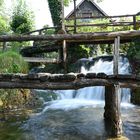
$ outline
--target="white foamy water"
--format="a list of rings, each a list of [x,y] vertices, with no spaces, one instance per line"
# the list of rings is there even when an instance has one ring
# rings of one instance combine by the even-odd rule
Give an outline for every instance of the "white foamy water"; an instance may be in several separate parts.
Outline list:
[[[53,101],[52,100],[51,105],[44,107],[46,108],[42,111],[44,112],[49,109],[59,109],[68,110],[75,109],[81,107],[86,107],[90,106],[94,108],[97,107],[104,107],[104,102],[102,101],[97,101],[89,100],[81,99],[83,100],[79,99],[62,99],[64,100],[59,100]]]

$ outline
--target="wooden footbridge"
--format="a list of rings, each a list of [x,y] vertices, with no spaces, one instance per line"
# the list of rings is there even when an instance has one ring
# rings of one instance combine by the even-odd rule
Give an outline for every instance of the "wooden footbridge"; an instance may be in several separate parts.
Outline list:
[[[114,45],[113,54],[114,58],[113,75],[107,75],[103,73],[97,73],[99,74],[91,73],[86,74],[78,73],[54,74],[47,73],[27,74],[0,74],[0,88],[17,88],[40,89],[52,89],[56,90],[65,89],[65,90],[70,89],[77,89],[92,86],[105,86],[105,111],[104,115],[105,119],[110,125],[110,131],[113,136],[117,136],[122,134],[122,126],[120,114],[120,104],[118,94],[120,87],[135,88],[140,87],[140,77],[135,75],[118,75],[118,69],[119,51],[120,43],[129,42],[136,38],[140,38],[140,31],[138,30],[119,31],[115,32],[114,31],[106,32],[92,32],[84,33],[78,32],[79,27],[87,26],[98,26],[100,25],[94,24],[90,25],[83,25],[65,26],[66,32],[61,32],[53,34],[49,34],[45,35],[43,33],[44,30],[48,30],[51,28],[47,28],[35,31],[22,35],[0,35],[0,42],[4,42],[4,48],[6,43],[6,42],[19,41],[17,42],[28,41],[33,41],[35,42],[33,47],[28,47],[22,50],[21,52],[24,56],[27,55],[25,59],[27,61],[37,62],[56,63],[63,63],[65,69],[67,69],[67,48],[68,44],[72,43],[81,44],[89,44],[93,43],[94,44],[113,43]],[[62,51],[62,57],[58,60],[52,59],[54,60],[49,60],[40,58],[36,58],[30,57],[32,53],[50,52],[54,51],[58,51],[61,49]],[[125,17],[132,17],[133,21],[129,22],[109,23],[101,24],[100,26],[129,26],[134,26],[134,29],[138,28],[140,23],[140,22],[135,20],[137,15],[128,15]],[[111,19],[114,18],[119,18],[117,16],[111,17],[100,17],[102,18],[107,18]],[[45,44],[39,46],[35,45],[42,42],[48,42]],[[72,32],[67,30],[73,28],[74,28],[74,33],[70,33]],[[36,35],[30,35],[35,32],[40,33]],[[56,30],[56,27],[52,28]],[[123,15],[119,17],[124,17]],[[50,46],[50,41],[52,43]]]

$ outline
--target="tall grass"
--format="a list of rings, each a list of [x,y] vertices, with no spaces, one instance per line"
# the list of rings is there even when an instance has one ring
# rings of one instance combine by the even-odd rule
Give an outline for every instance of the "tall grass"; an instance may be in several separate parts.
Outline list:
[[[8,52],[0,53],[0,73],[27,73],[28,71],[28,65],[24,60],[21,55],[15,52],[11,51],[6,51]]]

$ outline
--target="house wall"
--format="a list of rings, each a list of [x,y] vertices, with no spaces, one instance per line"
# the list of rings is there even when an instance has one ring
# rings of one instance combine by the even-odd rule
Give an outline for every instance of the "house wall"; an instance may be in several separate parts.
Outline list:
[[[104,16],[104,15],[101,11],[96,8],[96,6],[95,6],[89,1],[84,1],[77,9],[76,14],[77,12],[77,17],[83,17],[98,16]],[[72,14],[69,18],[75,17],[74,16],[74,14]]]

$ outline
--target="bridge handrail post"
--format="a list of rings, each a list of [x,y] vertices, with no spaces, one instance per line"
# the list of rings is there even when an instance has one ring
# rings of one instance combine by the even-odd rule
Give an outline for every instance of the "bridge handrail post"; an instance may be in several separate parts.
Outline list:
[[[120,40],[120,36],[117,36],[114,41],[114,45],[113,54],[114,59],[113,57],[113,73],[116,77],[117,76],[119,72],[119,67],[118,69],[119,65],[119,54]]]
[[[76,0],[72,0],[74,1],[74,33],[78,32],[77,31],[77,26],[76,28],[77,24],[76,13]]]
[[[67,72],[67,53],[66,40],[63,40],[63,64],[65,72],[66,74]]]
[[[136,15],[133,15],[133,29],[136,30]]]

